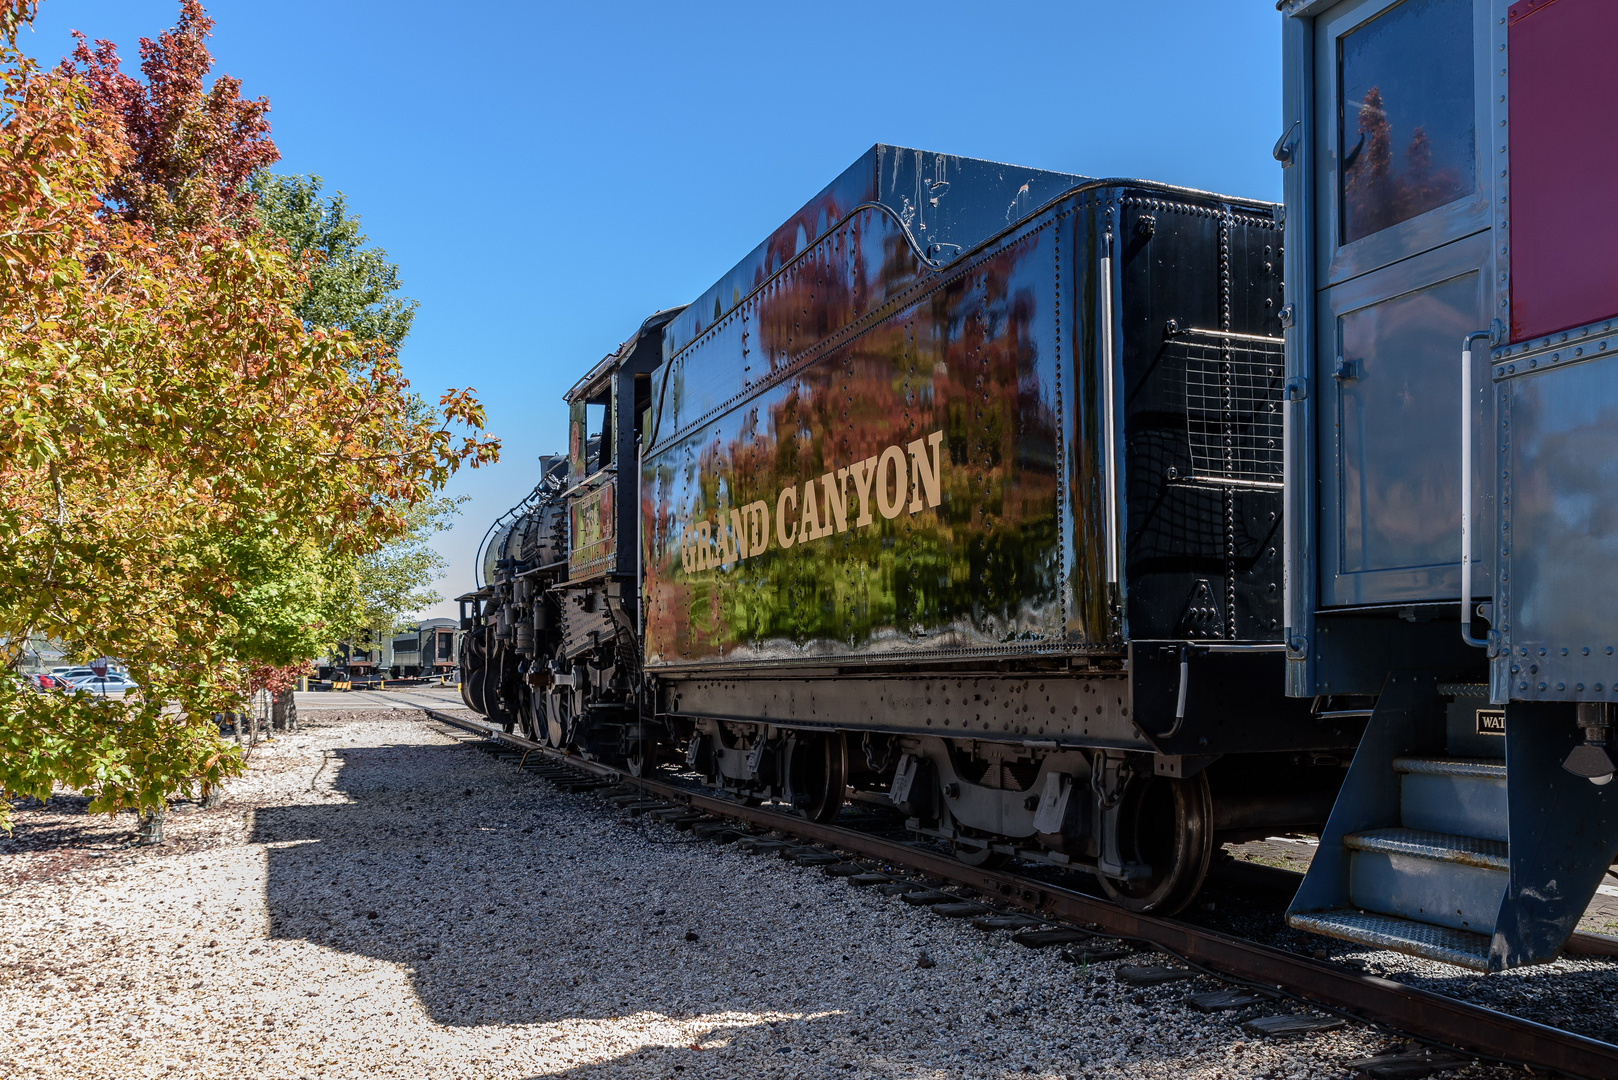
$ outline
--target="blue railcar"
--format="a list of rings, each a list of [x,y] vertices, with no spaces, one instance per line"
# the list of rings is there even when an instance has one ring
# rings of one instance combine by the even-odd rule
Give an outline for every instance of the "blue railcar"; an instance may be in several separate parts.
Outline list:
[[[1315,701],[1320,714],[1366,714],[1368,727],[1289,919],[1295,927],[1489,970],[1549,959],[1559,952],[1618,850],[1618,797],[1606,744],[1618,682],[1618,515],[1611,510],[1618,462],[1618,207],[1610,192],[1618,161],[1618,108],[1609,83],[1618,7],[1600,0],[1291,0],[1283,4],[1285,131],[1275,149],[1284,170],[1286,218],[1288,693]]]

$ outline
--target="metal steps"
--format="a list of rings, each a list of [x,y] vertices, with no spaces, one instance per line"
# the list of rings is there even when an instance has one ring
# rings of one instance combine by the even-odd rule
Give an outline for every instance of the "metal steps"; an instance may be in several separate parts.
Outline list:
[[[1330,911],[1289,915],[1289,922],[1294,928],[1378,948],[1386,949],[1485,972],[1490,970],[1491,938],[1487,935],[1425,924],[1411,920],[1351,909],[1339,909]]]
[[[1491,707],[1480,686],[1443,682],[1432,672],[1393,672],[1378,699],[1304,880],[1288,910],[1288,923],[1297,929],[1489,972],[1555,959],[1575,927],[1618,848],[1618,802],[1561,765],[1582,737],[1570,711],[1554,704],[1518,703]]]

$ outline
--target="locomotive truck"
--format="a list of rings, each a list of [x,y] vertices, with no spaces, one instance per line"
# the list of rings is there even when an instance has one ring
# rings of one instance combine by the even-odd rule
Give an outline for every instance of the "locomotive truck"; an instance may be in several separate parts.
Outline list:
[[[851,791],[886,797],[914,831],[947,842],[962,860],[981,866],[1015,857],[1088,868],[1121,905],[1173,913],[1195,895],[1219,842],[1322,826],[1364,722],[1364,712],[1287,696],[1282,536],[1284,395],[1282,233],[1278,206],[1148,182],[1102,180],[881,145],[873,147],[691,304],[654,314],[569,390],[569,454],[543,463],[541,484],[490,533],[479,589],[462,597],[466,704],[532,737],[644,771],[678,764],[744,800],[783,800],[816,820],[833,819]]]

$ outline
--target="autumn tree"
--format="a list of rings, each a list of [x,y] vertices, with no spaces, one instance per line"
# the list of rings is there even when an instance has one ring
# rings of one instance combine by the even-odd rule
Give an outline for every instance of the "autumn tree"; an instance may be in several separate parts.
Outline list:
[[[305,630],[329,615],[297,612],[261,589],[266,581],[295,582],[316,560],[362,556],[410,532],[407,509],[428,503],[460,466],[493,460],[498,445],[481,433],[483,411],[469,391],[446,391],[435,409],[423,410],[386,343],[305,326],[295,308],[308,289],[308,266],[259,229],[243,182],[272,157],[262,102],[244,102],[233,80],[205,81],[207,16],[189,1],[175,30],[141,46],[144,84],[123,77],[112,45],[81,46],[75,63],[46,71],[17,51],[15,34],[33,13],[30,0],[0,0],[0,635],[0,657],[11,671],[31,637],[64,640],[78,655],[118,654],[147,692],[137,701],[35,693],[15,674],[0,676],[0,793],[45,797],[57,783],[87,791],[93,810],[156,809],[240,770],[240,754],[219,739],[211,716],[240,705],[246,665],[268,652],[283,617]],[[0,799],[0,827],[9,827],[9,800]]]

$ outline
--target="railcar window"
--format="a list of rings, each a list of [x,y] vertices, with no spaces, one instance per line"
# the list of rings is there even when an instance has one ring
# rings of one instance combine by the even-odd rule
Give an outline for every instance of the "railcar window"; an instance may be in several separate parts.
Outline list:
[[[1342,243],[1349,243],[1454,201],[1476,190],[1472,12],[1473,0],[1406,0],[1339,39],[1339,171]]]

